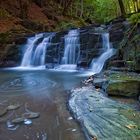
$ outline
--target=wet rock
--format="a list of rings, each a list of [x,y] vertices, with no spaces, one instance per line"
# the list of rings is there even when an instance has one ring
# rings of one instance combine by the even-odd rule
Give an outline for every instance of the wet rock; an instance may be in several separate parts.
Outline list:
[[[1,69],[3,67],[13,67],[17,66],[17,62],[13,61],[2,61],[1,63],[0,61],[0,65]]]
[[[95,88],[99,88],[104,90],[105,92],[108,85],[109,81],[110,80],[105,79],[107,78],[102,78],[100,79],[99,77],[98,79],[94,81],[93,86],[94,84]]]
[[[7,108],[8,111],[13,110],[15,110],[21,107],[20,106],[19,104],[15,104],[13,105],[9,105]]]
[[[139,90],[140,86],[140,81],[117,81],[113,83],[110,83],[108,87],[107,86],[107,91],[108,95],[117,96],[133,97],[134,97],[138,96],[140,89]]]
[[[77,67],[82,68],[87,68],[88,66],[88,62],[86,61],[80,61],[82,62],[78,62]]]
[[[126,61],[124,60],[114,60],[110,62],[109,61],[109,66],[118,67],[125,67]]]
[[[24,123],[25,125],[29,125],[32,124],[32,120],[28,119],[24,119]]]
[[[110,81],[109,84],[107,88],[107,91],[108,95],[119,96],[131,97],[135,97],[139,95],[140,87],[140,76],[138,74],[129,72],[125,73],[127,72],[113,72],[113,70],[111,74],[110,75],[110,79],[109,77]]]
[[[29,119],[34,119],[39,117],[40,115],[40,113],[31,112],[27,112],[27,113],[22,114],[23,117]]]
[[[6,123],[7,127],[7,129],[13,131],[17,130],[18,127],[19,129],[19,125],[18,124],[14,124],[8,120]]]
[[[24,44],[26,43],[27,39],[26,37],[20,37],[15,40],[15,44],[19,45]]]
[[[6,107],[5,109],[1,109],[0,112],[0,117],[3,117],[7,112],[8,111]]]
[[[125,27],[123,23],[124,22],[120,22],[113,24],[109,26],[108,30],[110,31],[108,32],[115,32],[119,30],[119,31],[123,31],[123,30]]]
[[[90,140],[95,137],[100,140],[115,140],[113,139],[129,140],[127,139],[136,140],[137,138],[137,134],[140,133],[140,132],[137,128],[131,129],[126,128],[126,125],[132,124],[133,125],[137,125],[138,122],[135,122],[130,119],[129,119],[124,115],[121,114],[120,109],[124,110],[128,110],[129,108],[128,106],[117,102],[110,99],[105,96],[100,92],[96,91],[93,87],[81,87],[83,88],[78,88],[71,91],[72,92],[71,97],[69,101],[69,105],[70,109],[73,113],[75,118],[80,122],[81,126],[82,126],[86,136],[87,136],[87,140]]]
[[[21,117],[17,118],[16,118],[11,121],[13,124],[19,124],[24,122],[25,118]]]

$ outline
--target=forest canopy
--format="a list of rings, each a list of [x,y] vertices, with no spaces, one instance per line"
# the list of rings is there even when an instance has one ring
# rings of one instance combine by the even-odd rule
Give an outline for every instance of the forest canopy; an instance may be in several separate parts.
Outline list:
[[[102,22],[106,22],[112,19],[122,15],[139,12],[140,8],[140,0],[54,0],[57,2],[63,7],[63,14],[67,14],[73,16],[83,18],[84,20],[95,21]]]
[[[5,1],[0,1],[0,15],[1,23],[2,27],[0,31],[4,32],[13,28],[13,24],[16,29],[18,28],[18,29],[22,27],[33,31],[54,31],[71,28],[74,27],[80,27],[85,26],[91,24],[103,24],[108,22],[115,18],[122,16],[127,17],[127,15],[132,15],[130,14],[135,13],[135,16],[131,19],[137,20],[138,17],[139,19],[139,14],[137,17],[137,13],[139,13],[140,9],[140,0],[11,0],[3,0]]]

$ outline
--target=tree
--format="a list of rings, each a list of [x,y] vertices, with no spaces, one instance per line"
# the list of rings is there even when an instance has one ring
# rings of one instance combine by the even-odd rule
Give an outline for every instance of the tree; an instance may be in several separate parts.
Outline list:
[[[118,0],[121,12],[121,15],[125,15],[126,14],[125,11],[124,5],[122,0]]]
[[[80,0],[81,6],[81,10],[80,17],[84,16],[83,15],[83,0]]]

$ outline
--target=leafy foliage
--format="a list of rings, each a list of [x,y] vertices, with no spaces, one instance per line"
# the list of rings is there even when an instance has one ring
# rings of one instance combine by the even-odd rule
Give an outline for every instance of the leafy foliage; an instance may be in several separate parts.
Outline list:
[[[128,20],[132,23],[140,23],[140,13],[136,13],[136,14],[131,15]]]
[[[0,8],[0,19],[6,18],[11,16],[9,14],[5,9],[1,8]]]

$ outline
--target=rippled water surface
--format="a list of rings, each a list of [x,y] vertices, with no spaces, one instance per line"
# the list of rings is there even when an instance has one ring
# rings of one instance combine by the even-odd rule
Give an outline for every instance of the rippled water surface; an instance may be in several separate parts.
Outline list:
[[[69,94],[69,89],[79,86],[80,81],[80,77],[75,76],[77,73],[59,72],[43,70],[34,71],[0,70],[0,112],[9,105],[14,104],[19,104],[22,106],[18,109],[13,111],[9,111],[6,115],[0,118],[0,140],[27,140],[25,139],[32,140],[84,140],[84,137],[78,124],[72,119],[70,114],[66,106]],[[10,121],[15,118],[21,117],[23,113],[27,112],[27,108],[32,111],[40,113],[40,117],[36,119],[32,120],[32,125],[25,125],[23,124],[18,126],[17,130],[8,130],[6,124],[7,120]]]

